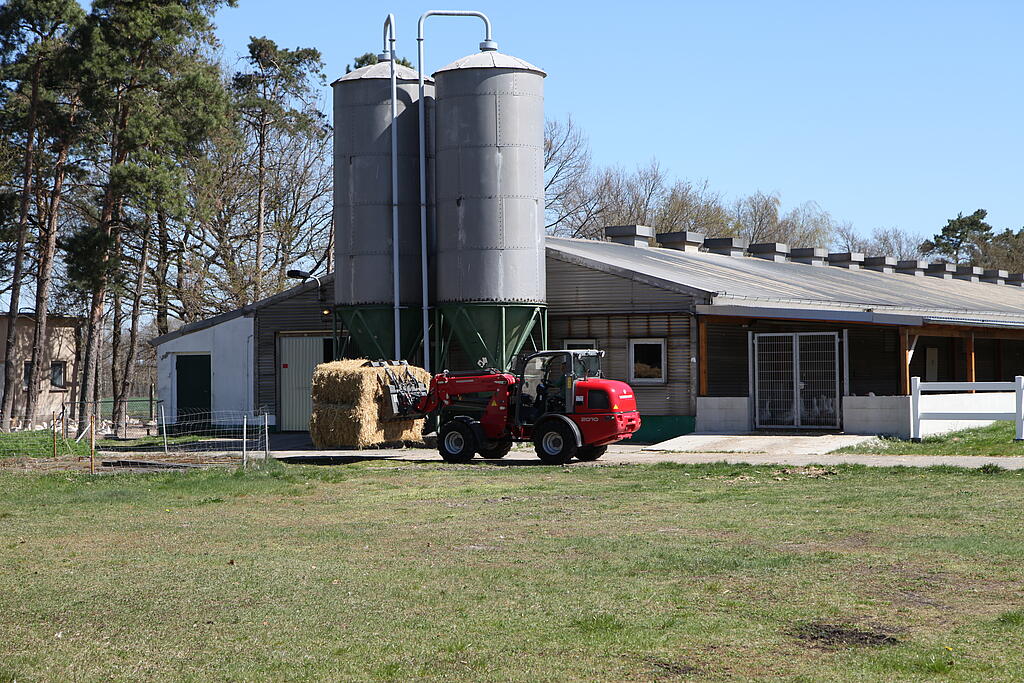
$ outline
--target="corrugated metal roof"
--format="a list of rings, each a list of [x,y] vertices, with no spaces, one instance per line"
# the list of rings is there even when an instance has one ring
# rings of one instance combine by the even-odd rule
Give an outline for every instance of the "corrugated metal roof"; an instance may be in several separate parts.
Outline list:
[[[344,81],[366,79],[385,79],[390,80],[390,61],[382,61],[374,64],[356,69],[336,79],[331,85]],[[400,81],[411,81],[418,82],[418,72],[414,69],[410,68],[396,62],[396,79]],[[432,82],[431,79],[425,76],[425,82]]]
[[[517,57],[494,51],[482,51],[461,58],[435,71],[434,75],[446,71],[464,69],[497,68],[507,68],[527,70],[535,72],[544,76],[548,75],[543,70]]]
[[[685,252],[666,248],[636,247],[601,241],[548,237],[546,242],[549,255],[607,272],[612,272],[684,293],[704,293],[708,304],[778,308],[781,303],[800,308],[875,310],[922,315],[935,320],[946,317],[962,320],[960,324],[1001,321],[1024,324],[1024,288],[1012,286],[925,277],[788,262],[779,263],[752,257],[733,257],[702,252]]]

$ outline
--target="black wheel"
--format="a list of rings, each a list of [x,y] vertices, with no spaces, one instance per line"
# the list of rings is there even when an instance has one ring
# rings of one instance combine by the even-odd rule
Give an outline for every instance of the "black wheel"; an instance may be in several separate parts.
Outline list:
[[[499,459],[505,457],[509,452],[513,444],[512,439],[501,439],[496,441],[490,441],[486,442],[487,445],[481,447],[479,451],[482,458],[487,459]]]
[[[599,459],[607,450],[607,446],[585,446],[578,449],[576,456],[579,461],[593,461]]]
[[[440,454],[446,462],[455,463],[466,463],[473,459],[477,447],[475,435],[471,426],[465,422],[458,420],[452,420],[442,425],[438,433],[437,446]]]
[[[563,423],[551,421],[540,426],[534,436],[535,449],[538,456],[546,465],[558,465],[567,463],[578,453],[574,435],[569,426]]]

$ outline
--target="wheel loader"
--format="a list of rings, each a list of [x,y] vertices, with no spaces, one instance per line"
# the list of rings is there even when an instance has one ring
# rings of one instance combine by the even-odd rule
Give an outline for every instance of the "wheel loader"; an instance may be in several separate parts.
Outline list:
[[[467,463],[477,454],[488,459],[505,457],[515,442],[532,442],[539,458],[546,464],[564,464],[575,458],[582,461],[594,461],[605,453],[608,445],[629,437],[639,429],[641,422],[633,390],[627,383],[602,378],[601,362],[605,352],[597,350],[548,350],[522,357],[513,373],[490,368],[475,372],[443,372],[434,376],[428,386],[392,363],[387,364],[385,392],[388,416],[397,419],[438,415],[437,447],[444,460],[453,463]]]

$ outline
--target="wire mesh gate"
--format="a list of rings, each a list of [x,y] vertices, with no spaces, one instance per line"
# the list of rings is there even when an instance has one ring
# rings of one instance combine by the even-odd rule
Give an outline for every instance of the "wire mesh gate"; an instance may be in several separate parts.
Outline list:
[[[752,336],[754,367],[755,423],[758,428],[784,427],[835,428],[840,427],[839,416],[840,385],[839,374],[839,335],[835,332],[815,332],[811,333],[757,333]]]

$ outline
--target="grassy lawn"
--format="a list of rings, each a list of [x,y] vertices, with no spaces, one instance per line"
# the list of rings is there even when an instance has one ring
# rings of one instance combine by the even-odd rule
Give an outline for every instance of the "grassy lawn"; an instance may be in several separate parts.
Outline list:
[[[932,455],[1024,456],[1024,442],[1014,442],[1015,427],[1012,422],[1000,421],[986,427],[969,429],[942,435],[924,437],[920,443],[893,438],[881,438],[837,450],[836,453]]]
[[[834,470],[672,465],[554,468],[375,463],[329,468],[281,466],[262,472],[207,471],[152,475],[1,474],[0,483],[0,680],[587,680],[1013,680],[1024,670],[1024,541],[1019,530],[1022,474],[1001,471],[838,468]]]
[[[7,457],[41,457],[48,458],[53,457],[53,433],[47,430],[0,433],[0,458]],[[63,440],[58,433],[57,452],[59,456],[73,455],[78,456],[89,456],[89,444],[87,440],[77,443],[73,439]]]

